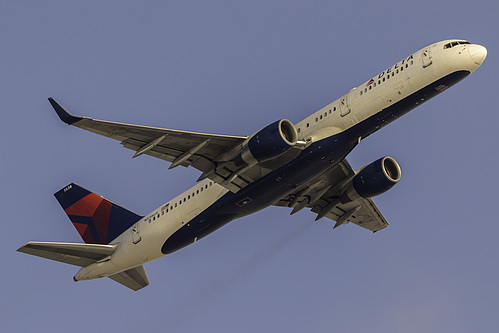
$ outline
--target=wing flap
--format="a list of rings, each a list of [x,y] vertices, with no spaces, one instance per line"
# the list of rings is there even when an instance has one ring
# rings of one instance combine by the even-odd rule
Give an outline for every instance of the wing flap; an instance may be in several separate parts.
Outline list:
[[[137,267],[127,270],[126,271],[109,276],[110,279],[123,285],[135,291],[139,290],[147,286],[150,282],[144,267],[142,265]]]
[[[385,218],[371,199],[361,199],[345,204],[339,204],[326,214],[325,217],[337,222],[341,222],[342,217],[346,217],[345,214],[349,214],[349,212],[353,212],[353,214],[349,216],[341,224],[345,224],[350,222],[369,230],[375,232],[385,228],[389,225]],[[320,210],[320,206],[316,206],[312,208],[312,212],[319,214]]]
[[[93,263],[109,256],[116,250],[116,245],[85,244],[75,243],[38,242],[29,242],[16,251],[64,263],[82,267],[85,267]]]

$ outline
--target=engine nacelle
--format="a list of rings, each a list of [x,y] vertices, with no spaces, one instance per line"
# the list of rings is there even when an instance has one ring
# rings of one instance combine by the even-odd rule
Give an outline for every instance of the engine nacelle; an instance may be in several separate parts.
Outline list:
[[[253,164],[259,162],[264,162],[279,157],[285,153],[297,143],[298,135],[295,126],[289,120],[283,119],[271,124],[254,134],[243,148],[240,156],[246,164]]]
[[[367,165],[358,171],[354,177],[349,187],[345,193],[349,199],[354,200],[360,197],[366,199],[379,195],[387,191],[395,185],[401,179],[401,169],[397,162],[391,157],[387,156],[379,159]]]

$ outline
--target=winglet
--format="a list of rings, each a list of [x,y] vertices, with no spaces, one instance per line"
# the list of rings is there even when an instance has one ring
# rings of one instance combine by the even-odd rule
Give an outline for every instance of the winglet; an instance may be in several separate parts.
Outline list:
[[[71,125],[83,119],[83,117],[75,116],[70,113],[59,104],[56,100],[51,97],[48,99],[54,109],[61,120],[69,125]]]

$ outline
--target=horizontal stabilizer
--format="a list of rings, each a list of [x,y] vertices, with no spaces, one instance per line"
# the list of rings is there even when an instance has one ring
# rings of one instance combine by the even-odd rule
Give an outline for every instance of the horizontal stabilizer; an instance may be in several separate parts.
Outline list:
[[[85,267],[111,255],[116,249],[117,245],[84,244],[78,243],[67,243],[45,242],[29,242],[17,250],[17,251],[68,264]]]
[[[143,265],[137,267],[109,276],[109,278],[135,291],[139,290],[145,287],[150,283],[147,275]]]

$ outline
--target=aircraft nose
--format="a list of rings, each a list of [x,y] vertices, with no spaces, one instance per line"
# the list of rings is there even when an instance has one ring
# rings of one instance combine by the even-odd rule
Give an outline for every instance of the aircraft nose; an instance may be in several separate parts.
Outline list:
[[[483,46],[475,44],[473,44],[469,46],[469,52],[471,57],[476,64],[480,66],[482,64],[485,59],[487,55],[487,49]]]

